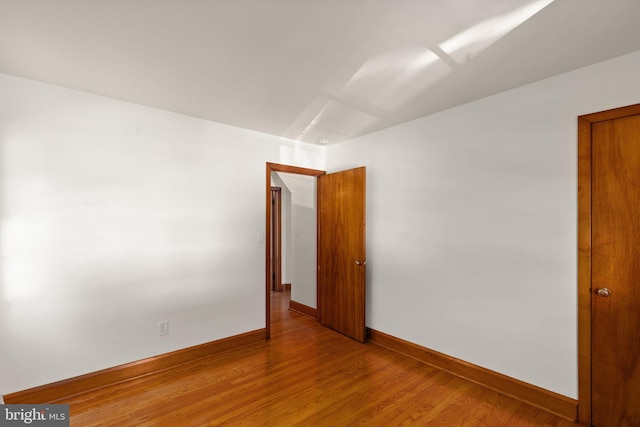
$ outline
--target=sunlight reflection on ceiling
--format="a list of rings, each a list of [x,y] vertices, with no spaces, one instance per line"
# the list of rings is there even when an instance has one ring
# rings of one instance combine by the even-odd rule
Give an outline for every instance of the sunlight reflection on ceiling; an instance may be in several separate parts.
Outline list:
[[[536,0],[523,5],[511,11],[483,21],[457,34],[439,45],[439,48],[454,59],[459,64],[463,64],[476,55],[483,51],[547,6],[554,0]]]
[[[295,139],[301,141],[312,142],[324,137],[333,142],[340,142],[359,134],[381,119],[382,113],[392,113],[400,110],[413,99],[424,94],[429,89],[485,50],[553,2],[555,0],[516,0],[493,2],[494,11],[482,9],[476,0],[460,0],[451,4],[451,13],[462,12],[466,19],[458,18],[456,22],[469,21],[469,17],[476,17],[480,22],[465,24],[467,28],[441,42],[418,44],[404,46],[370,57],[360,67],[342,87],[338,94],[325,94],[327,101],[315,106],[316,113]],[[372,107],[367,111],[357,108],[361,105],[368,105]],[[326,127],[333,123],[333,129],[328,132]],[[376,108],[380,110],[380,114],[375,113]],[[481,19],[492,13],[490,17]]]
[[[311,122],[301,133],[297,139],[307,141],[315,141],[324,137],[330,141],[343,140],[376,122],[378,118],[368,113],[347,105],[344,103],[336,100],[330,99],[325,104],[320,111]],[[317,128],[321,127],[325,129],[322,134],[318,133]],[[329,124],[339,123],[339,126]],[[330,131],[326,130],[329,125]]]
[[[422,92],[454,70],[439,58],[435,53],[423,46],[413,46],[396,50],[370,59],[360,68],[342,89],[347,95],[361,98],[387,111],[392,111],[399,108],[418,92]]]

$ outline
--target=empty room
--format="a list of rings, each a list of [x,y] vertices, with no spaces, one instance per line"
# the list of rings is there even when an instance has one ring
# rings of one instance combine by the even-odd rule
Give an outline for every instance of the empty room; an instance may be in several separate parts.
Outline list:
[[[313,426],[389,425],[499,426],[640,426],[640,148],[640,2],[633,0],[32,0],[0,0],[0,405],[0,425],[17,425],[43,413],[62,425],[87,426]]]

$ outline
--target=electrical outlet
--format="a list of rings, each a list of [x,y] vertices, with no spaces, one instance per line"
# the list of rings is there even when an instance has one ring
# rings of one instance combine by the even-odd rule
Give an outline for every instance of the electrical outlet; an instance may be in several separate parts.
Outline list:
[[[159,322],[158,327],[158,335],[167,335],[169,332],[169,322],[168,320],[164,320],[164,321]]]

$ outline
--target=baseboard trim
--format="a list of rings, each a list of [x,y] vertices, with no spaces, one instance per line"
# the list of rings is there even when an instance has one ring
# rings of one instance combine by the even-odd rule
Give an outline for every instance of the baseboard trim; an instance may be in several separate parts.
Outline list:
[[[291,283],[286,283],[282,284],[282,290],[285,291],[291,291]]]
[[[310,316],[314,318],[317,318],[317,309],[308,306],[297,302],[293,300],[290,300],[289,307],[290,310],[293,310],[305,315]]]
[[[415,344],[369,328],[367,330],[369,342],[413,358],[447,372],[516,399],[554,414],[573,422],[577,419],[577,401],[567,397],[504,375]]]
[[[87,374],[17,392],[4,395],[5,404],[43,404],[57,402],[78,394],[102,388],[147,375],[166,370],[166,369],[211,355],[265,340],[266,329],[257,330],[187,348]]]

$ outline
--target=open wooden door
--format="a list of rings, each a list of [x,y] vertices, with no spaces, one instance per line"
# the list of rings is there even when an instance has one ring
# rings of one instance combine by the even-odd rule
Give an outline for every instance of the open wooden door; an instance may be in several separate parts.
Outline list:
[[[362,342],[366,341],[365,320],[365,269],[366,259],[365,234],[366,170],[364,166],[355,169],[318,176],[318,274],[317,278],[318,298],[318,320],[324,325],[356,340]]]

